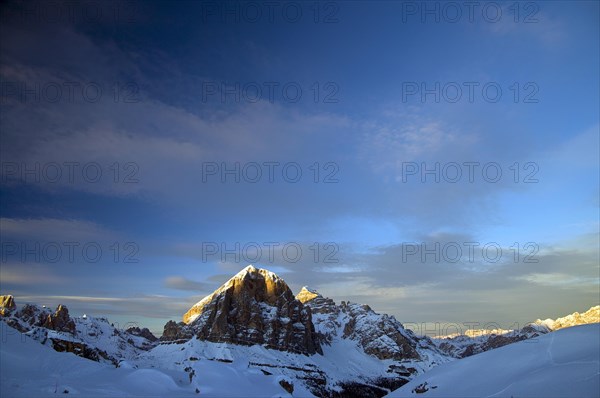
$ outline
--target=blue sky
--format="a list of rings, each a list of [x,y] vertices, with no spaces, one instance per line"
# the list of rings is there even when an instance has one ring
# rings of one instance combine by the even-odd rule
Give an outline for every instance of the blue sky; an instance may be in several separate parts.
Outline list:
[[[15,294],[18,303],[67,304],[73,312],[105,315],[119,323],[136,322],[159,333],[167,319],[179,319],[188,308],[254,259],[254,264],[280,273],[295,291],[306,284],[337,300],[361,301],[404,322],[497,322],[505,326],[585,310],[599,301],[599,10],[597,2],[482,2],[471,19],[464,3],[428,2],[221,3],[178,2],[35,3],[9,2],[2,6],[0,76],[2,85],[0,210],[2,239],[1,294]],[[435,250],[428,255],[407,254],[416,247]],[[489,248],[501,247],[502,255],[492,262]],[[448,261],[457,246],[463,251],[457,262]],[[220,172],[237,166],[237,176]],[[475,247],[473,260],[468,258],[468,246]],[[421,173],[437,166],[438,175]],[[462,16],[453,22],[456,4]],[[535,262],[522,262],[528,253]]]

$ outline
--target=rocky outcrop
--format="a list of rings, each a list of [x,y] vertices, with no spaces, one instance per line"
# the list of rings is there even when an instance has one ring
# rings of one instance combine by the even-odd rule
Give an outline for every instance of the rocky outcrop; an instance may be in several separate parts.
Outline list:
[[[42,327],[44,324],[48,316],[51,316],[51,312],[50,309],[30,304],[25,304],[20,310],[14,313],[14,317],[19,319],[21,322],[26,324],[31,327],[35,326]]]
[[[183,322],[177,323],[171,320],[165,324],[163,333],[160,339],[161,341],[174,342],[184,342],[192,338],[194,334],[192,330]]]
[[[33,305],[27,304],[19,311],[17,311],[12,315],[20,321],[32,327],[41,327],[52,330],[70,333],[73,334],[75,331],[75,322],[70,318],[67,306],[59,305],[54,313],[45,307],[40,308],[40,307]],[[7,312],[2,316],[9,316],[16,307],[12,296],[1,296],[9,298],[6,300],[12,304],[12,310]]]
[[[286,391],[290,394],[292,394],[294,390],[294,384],[284,379],[283,379],[279,381],[280,386]]]
[[[376,314],[369,306],[350,303],[343,303],[342,307],[342,311],[348,314],[350,318],[349,322],[345,325],[343,337],[358,341],[366,353],[381,359],[388,359],[403,360],[410,359],[419,360],[420,357],[417,351],[418,341],[416,337],[411,331],[406,329],[392,316],[384,314]]]
[[[54,313],[46,317],[43,324],[41,326],[51,330],[53,330],[71,333],[71,334],[75,332],[75,323],[69,316],[68,307],[61,305],[59,305]]]
[[[158,341],[158,338],[152,334],[148,328],[140,328],[136,326],[137,327],[131,327],[126,330],[126,332],[132,335],[142,337],[151,342],[155,342]]]
[[[528,339],[529,338],[536,337],[541,333],[537,332],[530,333],[519,331],[512,331],[504,334],[491,334],[475,337],[461,336],[457,336],[450,338],[438,340],[438,346],[442,352],[456,358],[464,358],[513,343]]]
[[[96,318],[84,316],[72,318],[66,306],[59,304],[54,312],[44,306],[25,304],[18,312],[14,306],[14,299],[5,299],[5,303],[12,301],[12,305],[7,305],[7,308],[12,307],[11,312],[7,311],[1,319],[9,326],[37,341],[60,352],[70,352],[82,357],[97,361],[110,363],[116,366],[121,361],[137,356],[140,352],[154,348],[156,337],[152,335],[148,329],[133,329],[131,333],[117,329],[104,318]]]
[[[322,343],[329,344],[336,338],[346,339],[355,341],[366,353],[380,359],[409,360],[417,360],[421,359],[417,349],[420,340],[411,331],[406,329],[392,316],[377,314],[368,305],[343,302],[338,306],[333,300],[324,297],[314,290],[303,287],[296,297],[311,309],[319,338]]]
[[[99,362],[103,359],[110,362],[117,367],[119,361],[115,358],[111,357],[104,351],[97,348],[91,347],[89,345],[79,342],[68,341],[54,338],[51,338],[52,348],[58,352],[69,352],[81,357]]]
[[[10,315],[16,308],[16,307],[13,296],[11,295],[1,295],[0,298],[0,316],[4,317]]]
[[[211,294],[192,307],[183,317],[183,321],[198,338],[203,340],[248,345],[259,344],[273,349],[308,354],[313,354],[321,351],[313,323],[310,309],[297,300],[286,283],[276,275],[266,270],[248,266]],[[168,323],[169,333],[178,336],[185,333],[186,328]]]
[[[296,299],[303,303],[303,304],[316,298],[322,298],[322,296],[315,290],[311,289],[306,286],[303,286],[301,290],[296,296]]]

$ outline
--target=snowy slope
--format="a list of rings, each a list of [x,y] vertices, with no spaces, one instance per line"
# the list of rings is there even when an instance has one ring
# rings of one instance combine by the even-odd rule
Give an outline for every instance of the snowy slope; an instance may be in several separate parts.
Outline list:
[[[14,310],[10,313],[5,313],[3,319],[7,324],[42,344],[60,351],[76,352],[81,356],[101,362],[106,362],[116,365],[122,360],[131,360],[143,352],[153,347],[154,343],[143,337],[132,334],[114,327],[106,318],[86,317],[70,317],[65,306],[60,306],[66,313],[64,322],[68,327],[57,328],[58,330],[50,329],[44,322],[47,318],[52,316],[53,312],[49,308],[28,304],[19,311]]]
[[[122,363],[119,368],[79,357],[71,353],[59,353],[10,327],[0,319],[0,397],[46,397],[66,394],[91,397],[126,397],[130,396],[161,397],[291,397],[279,383],[283,380],[292,381],[293,377],[286,376],[285,371],[274,371],[272,375],[265,375],[258,366],[250,368],[248,364],[253,359],[269,356],[268,350],[258,346],[250,347],[235,347],[231,351],[224,345],[200,342],[194,339],[186,350],[182,352],[180,344],[162,345],[143,358]],[[295,385],[294,396],[309,397],[313,396],[300,385]],[[274,351],[283,357],[279,360],[290,363],[283,352]],[[195,375],[190,378],[190,370],[186,371],[180,365],[194,369]],[[190,360],[194,352],[202,352],[202,356],[198,355],[198,360]],[[230,360],[234,362],[220,362]]]
[[[498,331],[480,336],[456,336],[434,342],[429,338],[416,336],[392,316],[376,313],[367,305],[345,302],[339,305],[311,289],[303,288],[296,299],[282,279],[267,271],[248,267],[229,281],[210,302],[202,301],[187,313],[193,324],[168,322],[159,342],[147,329],[118,330],[106,318],[70,317],[67,308],[61,305],[55,310],[28,304],[18,310],[11,296],[1,296],[0,311],[0,366],[1,396],[46,396],[64,392],[84,396],[198,396],[221,397],[378,397],[396,390],[391,396],[415,395],[418,390],[425,396],[486,396],[501,393],[545,396],[547,391],[535,393],[541,384],[548,384],[559,396],[565,392],[585,393],[598,386],[598,324],[594,330],[597,343],[586,343],[594,333],[588,332],[574,337],[572,329],[565,329],[565,335],[553,333],[542,338],[526,341],[461,360],[454,359],[550,332],[544,321],[513,332]],[[319,349],[314,352],[294,350],[284,343],[274,347],[261,341],[228,341],[223,331],[231,325],[256,328],[264,334],[285,328],[299,314],[306,314],[306,322]],[[218,332],[214,341],[193,328],[207,312],[217,318],[227,313],[232,317],[208,322],[209,330]],[[562,319],[561,324],[597,319],[597,309]],[[164,338],[172,326],[172,338]]]
[[[596,306],[583,313],[575,312],[566,316],[554,320],[550,319],[542,320],[539,319],[517,330],[508,330],[496,329],[492,330],[480,329],[468,330],[463,334],[455,334],[444,336],[439,336],[432,339],[433,343],[444,353],[456,358],[462,358],[477,354],[506,345],[532,338],[567,327],[600,322],[600,306]]]
[[[163,369],[182,370],[192,375],[193,382],[203,394],[226,397],[271,396],[284,392],[278,382],[283,379],[294,386],[294,397],[311,397],[315,391],[328,395],[327,391],[341,391],[351,383],[358,383],[372,387],[376,391],[386,392],[381,388],[381,378],[388,377],[392,382],[397,376],[389,370],[400,366],[401,362],[390,359],[380,360],[367,354],[352,340],[341,339],[323,347],[323,354],[307,355],[271,349],[258,345],[248,346],[204,341],[194,338],[184,343],[163,343],[142,355],[134,362],[141,367],[155,367]],[[419,362],[407,362],[408,365],[415,366],[421,371],[423,365]]]
[[[563,329],[533,339],[512,344],[486,352],[439,366],[420,376],[387,396],[391,397],[542,397],[598,397],[600,393],[600,324],[590,324]]]
[[[0,320],[0,385],[0,397],[40,397],[70,394],[86,396],[190,396],[195,395],[195,390],[184,372],[152,369],[116,368],[111,365],[82,358],[70,353],[60,353],[47,346],[41,344],[7,325],[4,320]]]

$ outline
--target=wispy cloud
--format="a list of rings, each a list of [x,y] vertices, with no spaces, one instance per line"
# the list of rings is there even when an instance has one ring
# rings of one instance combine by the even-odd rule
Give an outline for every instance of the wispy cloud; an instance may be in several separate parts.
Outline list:
[[[4,240],[9,239],[34,240],[41,241],[57,241],[61,242],[86,240],[91,241],[108,239],[115,236],[115,233],[98,224],[84,220],[47,218],[41,219],[18,219],[4,217],[0,219],[0,231]]]
[[[210,292],[210,289],[215,287],[212,283],[193,281],[189,279],[179,276],[170,276],[165,279],[165,285],[167,288],[179,290],[201,292]]]
[[[587,287],[598,288],[600,285],[598,278],[592,277],[583,277],[571,274],[561,273],[533,273],[517,277],[517,279],[524,280],[530,283],[543,286],[571,288],[582,288]]]

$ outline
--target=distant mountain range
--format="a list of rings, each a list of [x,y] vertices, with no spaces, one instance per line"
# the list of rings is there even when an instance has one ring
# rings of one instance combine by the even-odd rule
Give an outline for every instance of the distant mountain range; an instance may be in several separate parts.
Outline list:
[[[20,335],[23,341],[33,340],[58,352],[67,352],[134,374],[144,380],[149,373],[143,369],[153,369],[152,377],[170,378],[172,385],[168,395],[260,396],[382,397],[440,365],[524,340],[538,337],[559,329],[584,324],[600,322],[600,305],[582,314],[576,313],[554,320],[539,320],[517,331],[494,331],[432,338],[417,336],[392,316],[376,313],[369,306],[343,301],[339,304],[306,286],[295,296],[284,280],[269,271],[248,266],[186,312],[181,322],[168,321],[159,340],[146,328],[116,329],[106,318],[70,317],[67,307],[60,305],[55,311],[29,303],[18,309],[12,296],[0,296],[0,316],[4,335]],[[10,395],[44,394],[24,386],[14,372],[7,378],[3,369],[2,374],[3,393]],[[20,355],[18,349],[3,341],[2,348],[14,356]],[[91,387],[79,385],[76,389],[84,394]],[[47,356],[46,351],[36,351],[36,355]],[[140,395],[149,393],[142,387]],[[131,385],[125,388],[131,394]]]
[[[581,314],[577,312],[555,320],[547,319],[543,321],[539,319],[532,323],[525,326],[519,330],[470,330],[463,335],[458,335],[442,336],[432,339],[437,346],[445,353],[457,358],[462,358],[483,352],[509,344],[539,336],[554,331],[564,328],[580,325],[600,322],[600,306],[596,306]]]

